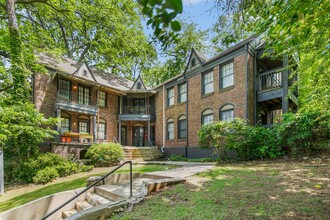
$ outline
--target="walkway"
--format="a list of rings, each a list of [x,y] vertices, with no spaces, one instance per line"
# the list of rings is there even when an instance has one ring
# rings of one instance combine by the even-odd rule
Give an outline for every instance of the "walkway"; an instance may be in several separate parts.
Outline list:
[[[173,161],[145,161],[143,162],[138,162],[138,164],[145,165],[155,164],[176,165],[181,166],[183,167],[162,171],[158,171],[150,173],[150,174],[168,177],[177,177],[184,178],[195,175],[195,174],[200,173],[206,171],[215,167],[216,163],[189,162]]]

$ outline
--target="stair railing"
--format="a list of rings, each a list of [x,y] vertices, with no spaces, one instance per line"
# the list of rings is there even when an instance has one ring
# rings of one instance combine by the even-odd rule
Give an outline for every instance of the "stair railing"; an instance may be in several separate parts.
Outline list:
[[[55,213],[68,204],[72,201],[77,198],[84,193],[90,189],[95,186],[100,182],[102,181],[104,184],[104,179],[108,177],[108,176],[112,174],[116,171],[123,166],[128,163],[130,164],[130,199],[132,196],[132,187],[133,183],[132,172],[132,161],[125,161],[120,165],[107,174],[103,176],[98,180],[91,185],[87,187],[76,195],[62,204],[42,218],[41,220],[44,220],[48,218]]]

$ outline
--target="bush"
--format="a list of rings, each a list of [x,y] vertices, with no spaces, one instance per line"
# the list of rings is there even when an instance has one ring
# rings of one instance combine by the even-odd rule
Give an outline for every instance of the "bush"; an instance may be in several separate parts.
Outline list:
[[[72,162],[65,158],[59,155],[52,153],[41,154],[35,158],[30,158],[22,162],[18,161],[9,161],[11,162],[6,161],[5,171],[6,177],[6,182],[25,183],[29,183],[34,182],[38,183],[46,180],[47,179],[52,179],[44,176],[48,176],[47,175],[48,168],[51,168],[56,171],[57,175],[60,177],[62,177],[79,172],[89,171],[94,168],[92,166],[80,165],[76,163]],[[36,177],[36,181],[34,180]]]
[[[93,144],[88,150],[86,154],[86,158],[89,159],[90,163],[96,166],[107,166],[112,165],[119,162],[120,160],[124,158],[124,155],[122,147],[120,144],[109,142],[110,143]]]
[[[59,174],[55,168],[47,167],[45,169],[41,170],[39,170],[35,176],[33,178],[33,182],[37,184],[44,184],[50,182],[54,179],[59,177]]]

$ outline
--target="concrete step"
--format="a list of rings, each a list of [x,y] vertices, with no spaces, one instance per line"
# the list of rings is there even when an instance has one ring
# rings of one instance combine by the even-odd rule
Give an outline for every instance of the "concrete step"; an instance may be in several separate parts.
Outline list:
[[[153,160],[163,158],[163,155],[159,149],[155,147],[125,147],[123,148],[125,155],[125,159],[130,160]]]
[[[94,190],[96,191],[94,191],[96,194],[108,199],[109,200],[113,201],[117,201],[121,200],[125,198],[124,196],[114,192],[113,191],[111,188],[106,185],[102,185],[100,186],[96,186]],[[112,185],[110,186],[114,186],[116,185]]]
[[[111,200],[107,199],[104,197],[94,193],[87,193],[86,199],[90,204],[94,206],[102,204],[107,204],[112,202]]]
[[[85,200],[84,201],[78,202],[75,204],[75,208],[78,212],[84,210],[88,209],[93,207],[93,205],[92,205],[88,202]]]
[[[72,209],[70,210],[69,210],[62,212],[62,218],[64,219],[69,217],[77,213],[77,210],[76,209]]]

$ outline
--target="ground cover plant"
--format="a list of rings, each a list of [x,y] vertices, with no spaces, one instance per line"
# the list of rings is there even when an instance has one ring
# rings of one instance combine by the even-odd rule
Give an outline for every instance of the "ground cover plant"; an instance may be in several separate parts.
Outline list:
[[[288,161],[278,162],[274,161],[264,162],[254,162],[242,163],[222,165],[211,170],[188,179],[187,183],[177,185],[146,198],[143,202],[135,206],[132,212],[125,212],[116,214],[112,219],[142,219],[146,220],[167,219],[187,219],[191,220],[210,219],[314,219],[330,219],[330,211],[329,207],[330,203],[330,163],[318,164],[314,161],[310,162],[292,162]]]
[[[31,190],[31,186],[27,185],[19,188],[22,193],[18,193],[14,194],[16,190],[13,188],[9,189],[9,191],[6,191],[6,194],[0,196],[0,212],[3,212],[12,208],[22,205],[26,203],[45,196],[56,193],[69,190],[85,187],[87,179],[91,176],[96,176],[105,174],[113,169],[115,167],[109,167],[105,168],[95,168],[91,171],[87,173],[82,173],[71,176],[60,178],[53,183],[49,183],[42,187],[34,186]],[[137,172],[142,173],[160,171],[175,168],[178,166],[168,165],[133,165],[133,172]],[[125,173],[129,172],[129,166],[124,166],[119,170],[115,173]],[[15,196],[9,196],[13,194]],[[36,188],[35,190],[32,189]]]

